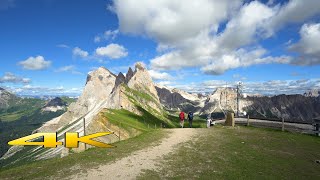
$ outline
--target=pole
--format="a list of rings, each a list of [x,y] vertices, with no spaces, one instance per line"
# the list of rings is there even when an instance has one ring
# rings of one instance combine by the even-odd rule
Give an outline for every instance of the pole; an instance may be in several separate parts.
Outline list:
[[[120,100],[121,96],[121,88],[119,91],[119,104],[120,110],[122,108],[121,105],[121,98]]]
[[[120,129],[121,124],[119,124],[119,142],[121,140]]]
[[[238,83],[237,88],[237,117],[239,117],[239,86],[240,86]]]
[[[85,129],[85,118],[83,118],[83,136],[87,135],[86,134]],[[86,143],[84,143],[84,150],[86,150]]]
[[[249,122],[250,118],[248,114],[247,119],[247,126],[249,126]]]
[[[284,125],[284,118],[282,116],[282,131],[284,131],[285,130]]]
[[[225,107],[227,110],[227,81],[226,83],[226,89],[225,93],[226,97],[226,102]]]

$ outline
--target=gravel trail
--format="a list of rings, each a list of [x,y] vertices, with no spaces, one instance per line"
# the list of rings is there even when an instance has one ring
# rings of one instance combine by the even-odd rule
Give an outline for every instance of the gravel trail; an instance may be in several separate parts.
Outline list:
[[[192,138],[192,136],[196,134],[196,129],[185,128],[183,129],[170,129],[164,130],[169,133],[169,138],[164,138],[160,144],[152,147],[148,147],[144,149],[134,152],[130,155],[114,162],[99,166],[97,169],[91,169],[87,170],[87,174],[82,174],[82,173],[74,175],[71,179],[87,179],[91,180],[104,179],[134,179],[140,174],[142,170],[153,169],[156,167],[157,160],[163,156],[173,151],[178,144],[186,142]]]

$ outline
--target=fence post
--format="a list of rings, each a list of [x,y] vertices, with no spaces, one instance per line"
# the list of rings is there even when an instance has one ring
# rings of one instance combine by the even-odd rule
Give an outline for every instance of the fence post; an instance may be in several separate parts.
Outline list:
[[[286,130],[285,129],[284,124],[284,118],[282,116],[282,131]]]
[[[85,118],[83,118],[83,136],[87,135],[86,134],[85,129]],[[84,150],[86,150],[86,143],[84,143]]]
[[[119,141],[121,141],[121,137],[120,130],[121,122],[119,125]]]
[[[249,123],[250,118],[248,114],[247,119],[247,126],[251,125]]]

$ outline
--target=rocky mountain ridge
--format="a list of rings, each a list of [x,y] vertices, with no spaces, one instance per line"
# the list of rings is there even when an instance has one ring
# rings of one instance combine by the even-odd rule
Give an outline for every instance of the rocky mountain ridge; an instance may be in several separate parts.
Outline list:
[[[163,116],[163,110],[156,89],[148,72],[145,68],[142,63],[136,63],[134,72],[130,67],[125,77],[122,73],[115,75],[103,66],[94,71],[88,73],[86,84],[82,94],[76,102],[71,104],[66,112],[60,116],[49,121],[33,132],[58,132],[57,136],[60,141],[64,141],[64,132],[77,132],[82,136],[84,130],[83,123],[83,119],[85,119],[85,126],[87,134],[106,131],[117,131],[121,127],[117,127],[107,120],[103,120],[103,114],[113,109],[125,110],[133,113],[139,115],[146,113],[152,114],[161,119]],[[69,149],[65,148],[61,145],[53,149],[45,149],[45,151],[41,151],[41,147],[37,147],[31,150],[35,154],[34,159],[45,159],[60,156],[64,156],[69,153]],[[22,150],[17,147],[12,147],[1,159],[7,159],[13,157],[18,152]],[[110,143],[118,140],[116,133],[108,136],[98,138],[99,141]],[[126,129],[121,129],[122,137],[129,137],[130,132]],[[84,150],[84,146],[80,145],[79,148],[73,148],[75,152]],[[18,160],[21,160],[27,156],[24,156]]]
[[[315,92],[319,92],[315,90],[312,92],[304,93],[304,95],[279,95],[271,96],[239,95],[239,105],[240,115],[248,115],[253,118],[274,119],[280,119],[283,117],[288,121],[302,123],[312,123],[313,118],[320,116],[320,96]],[[205,117],[209,114],[214,118],[224,118],[226,112],[237,112],[237,93],[235,88],[218,88],[210,94],[205,96],[201,99],[197,99],[185,98],[188,97],[195,97],[189,93],[181,90],[175,91],[167,87],[159,86],[157,88],[161,102],[167,109],[179,111],[181,110],[186,112],[191,111],[201,116]],[[188,93],[188,96],[184,95]]]

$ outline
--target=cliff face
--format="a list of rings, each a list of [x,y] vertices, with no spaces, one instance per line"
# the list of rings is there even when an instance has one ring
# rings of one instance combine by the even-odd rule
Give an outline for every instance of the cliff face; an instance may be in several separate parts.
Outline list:
[[[21,98],[19,98],[13,94],[4,89],[0,87],[0,109],[4,109],[7,108],[12,105],[17,103],[20,99]]]
[[[88,74],[86,84],[82,94],[76,102],[71,104],[70,105],[67,112],[62,115],[47,122],[33,132],[58,132],[57,136],[60,141],[64,142],[64,132],[78,132],[81,137],[84,131],[83,126],[83,119],[85,119],[86,134],[107,131],[118,131],[120,127],[117,127],[106,120],[103,115],[109,109],[119,109],[126,110],[138,115],[144,114],[143,113],[140,108],[148,111],[156,116],[162,117],[162,106],[151,78],[148,72],[141,63],[137,62],[134,73],[130,67],[125,77],[121,72],[118,76],[115,75],[105,68],[101,67],[94,71]],[[45,159],[60,156],[64,156],[68,154],[68,149],[61,146],[56,147],[58,148],[50,149],[45,149],[45,151],[38,154],[36,153],[41,150],[41,147],[35,147],[32,151],[36,154],[35,159]],[[111,143],[118,140],[115,134],[99,138],[98,139],[103,142]],[[13,147],[1,158],[9,158],[22,149],[20,149]],[[122,129],[123,137],[129,138],[129,134],[126,129]],[[74,148],[73,151],[80,151],[84,150],[84,146],[80,145],[79,148]],[[138,134],[138,131],[132,134]]]
[[[239,97],[239,105],[240,115],[248,114],[250,117],[270,119],[280,119],[284,117],[286,121],[308,123],[312,123],[313,118],[320,116],[320,98],[316,90],[311,93],[306,93],[303,95],[281,95],[269,97],[265,96],[257,96]],[[214,118],[224,118],[226,111],[237,112],[237,94],[236,89],[230,88],[218,88],[211,94],[203,97],[205,101],[190,98],[188,99],[183,96],[182,91],[176,91],[174,92],[168,88],[162,87],[157,87],[158,94],[162,103],[167,109],[176,110],[191,111],[199,114],[205,117],[209,114]]]
[[[277,95],[279,96],[267,97],[248,97],[248,101],[252,101],[252,105],[248,106],[244,108],[252,117],[264,118],[268,118],[281,119],[282,117],[287,121],[295,122],[312,123],[312,119],[316,117],[320,116],[320,96],[316,97],[308,97],[301,95]]]
[[[166,108],[170,110],[176,110],[180,111],[181,110],[187,112],[189,111],[198,112],[200,111],[203,105],[206,98],[201,96],[200,97],[196,94],[192,94],[176,89],[172,89],[162,86],[157,85],[156,88],[160,101],[164,106]]]

